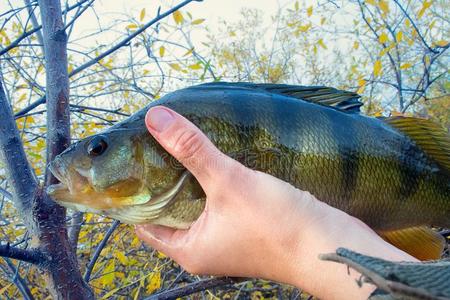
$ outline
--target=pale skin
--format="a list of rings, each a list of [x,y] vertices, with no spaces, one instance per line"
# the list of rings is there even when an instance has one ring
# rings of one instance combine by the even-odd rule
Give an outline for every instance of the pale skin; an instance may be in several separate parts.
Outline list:
[[[366,225],[357,219],[318,200],[314,196],[272,176],[249,169],[219,151],[198,128],[176,112],[161,106],[149,109],[145,119],[149,131],[162,146],[185,166],[198,180],[207,195],[206,208],[198,220],[187,230],[178,230],[155,225],[136,226],[136,234],[149,245],[171,257],[189,272],[194,274],[262,278],[293,285],[322,299],[366,299],[376,287],[366,283],[360,288],[356,282],[361,275],[352,269],[349,274],[346,266],[319,260],[319,254],[334,252],[339,247],[345,247],[358,252],[395,261],[417,261],[413,257],[387,243]]]

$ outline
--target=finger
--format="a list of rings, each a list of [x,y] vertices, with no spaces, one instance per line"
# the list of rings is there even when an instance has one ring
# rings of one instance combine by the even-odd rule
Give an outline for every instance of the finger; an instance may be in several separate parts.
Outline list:
[[[176,249],[179,244],[183,242],[186,238],[187,231],[183,230],[179,230],[163,226],[150,224],[146,224],[144,225],[138,225],[135,227],[135,231],[139,239],[143,240],[145,242],[155,249],[162,252],[170,257],[175,258],[177,252]]]
[[[162,106],[151,107],[147,113],[145,121],[149,131],[162,146],[191,172],[204,187],[212,180],[222,172],[229,169],[229,166],[236,162],[218,150],[206,136],[193,124],[185,118],[174,111]]]

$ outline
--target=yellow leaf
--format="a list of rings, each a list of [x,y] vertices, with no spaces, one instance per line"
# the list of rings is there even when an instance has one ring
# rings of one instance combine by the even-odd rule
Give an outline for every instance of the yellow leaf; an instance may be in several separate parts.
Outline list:
[[[383,12],[385,14],[389,13],[389,4],[388,2],[384,0],[380,0],[379,2],[379,6],[380,8]]]
[[[306,25],[301,25],[297,27],[298,31],[302,32],[306,32],[312,27],[311,23]]]
[[[422,7],[419,11],[417,17],[420,19],[424,14],[427,9],[431,6],[432,2],[433,1],[424,1],[422,5]]]
[[[183,56],[184,57],[188,56],[188,55],[192,54],[195,48],[193,47],[187,51]]]
[[[193,64],[187,67],[193,70],[197,70],[202,69],[202,64],[199,62],[195,64]]]
[[[317,43],[317,44],[321,46],[322,48],[327,49],[327,47],[323,41],[323,39],[319,39]]]
[[[361,86],[360,86],[356,92],[358,94],[362,94],[363,93],[365,89],[365,85]]]
[[[114,272],[115,270],[115,261],[113,260],[111,260],[108,264],[103,271],[104,275],[101,277],[101,281],[102,285],[109,285],[113,283],[115,276]]]
[[[400,66],[400,69],[404,70],[402,69],[407,69],[411,67],[413,65],[410,63],[404,63]]]
[[[355,50],[359,48],[359,42],[357,41],[355,41],[353,45],[353,47]]]
[[[184,20],[183,16],[181,12],[177,10],[173,13],[173,17],[176,23],[177,24],[181,24]]]
[[[1,288],[0,291],[0,295],[4,294],[12,284],[12,283],[7,284],[9,285],[5,285],[5,287]]]
[[[191,22],[192,25],[197,25],[201,24],[206,20],[204,19],[197,19]]]
[[[138,26],[136,24],[130,24],[126,26],[126,29],[131,29],[129,30],[136,29]]]
[[[362,78],[358,80],[358,83],[359,87],[356,93],[358,94],[362,94],[364,92],[366,85],[366,80]]]
[[[366,0],[365,3],[375,6],[376,4],[375,0]]]
[[[437,20],[433,20],[429,25],[428,27],[430,30],[434,28],[436,21]]]
[[[378,61],[375,61],[373,69],[374,76],[380,76],[382,73],[382,64],[380,60],[376,60]]]
[[[396,37],[397,42],[400,42],[403,38],[403,33],[404,32],[401,31],[397,32]]]
[[[387,42],[388,41],[388,37],[386,33],[383,32],[379,37],[379,42],[383,44]]]
[[[311,6],[310,5],[307,9],[307,16],[310,17],[312,15],[313,11],[313,7]]]
[[[146,292],[149,294],[153,293],[156,290],[160,288],[161,284],[161,276],[160,272],[156,272],[150,276],[150,281],[147,286]]]
[[[449,43],[445,40],[440,40],[434,43],[436,46],[442,47],[446,47],[448,44]]]
[[[295,10],[298,11],[299,9],[299,3],[297,0],[295,3]]]
[[[320,23],[322,25],[326,22],[326,18],[324,17],[322,17]]]
[[[173,69],[177,71],[181,71],[182,70],[180,66],[178,64],[174,63],[168,65]]]
[[[411,24],[408,18],[406,18],[405,22],[405,26],[408,27],[412,26],[411,25]]]
[[[159,49],[159,53],[160,57],[163,57],[165,53],[165,47],[163,46],[162,45]]]
[[[117,258],[123,265],[127,265],[128,261],[127,257],[122,253],[124,252],[117,251],[115,254],[115,255]]]

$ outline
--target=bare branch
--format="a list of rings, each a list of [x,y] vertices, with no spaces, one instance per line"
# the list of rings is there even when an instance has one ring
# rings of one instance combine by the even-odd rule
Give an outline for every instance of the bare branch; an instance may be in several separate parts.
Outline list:
[[[13,195],[4,189],[0,187],[0,194],[1,194],[6,198],[10,200],[13,200]]]
[[[19,37],[6,47],[4,49],[0,50],[0,56],[8,52],[12,49],[16,48],[20,43],[23,40],[33,34],[41,30],[42,26],[43,25],[40,25],[29,31],[26,31],[22,34]],[[64,14],[76,8],[81,5],[85,2],[90,0],[79,0],[81,1],[67,8],[63,13]]]
[[[240,282],[245,281],[245,278],[225,277],[215,278],[206,279],[191,283],[185,286],[172,289],[158,293],[144,299],[145,300],[163,300],[174,299],[187,296],[197,292],[202,291],[213,288],[224,287]]]
[[[423,36],[420,32],[415,23],[407,12],[403,7],[398,1],[399,0],[393,0],[408,19],[414,28],[421,40],[423,44],[430,52],[434,53],[438,53],[438,51],[434,49],[431,48],[425,40]]]
[[[13,199],[16,207],[21,214],[25,224],[30,229],[33,223],[32,218],[32,201],[37,191],[38,183],[27,160],[25,152],[21,143],[20,135],[13,117],[12,110],[7,100],[4,92],[2,83],[0,81],[0,132],[3,132],[0,136],[0,157],[4,160],[7,179],[11,186],[12,190]]]
[[[92,258],[91,259],[86,269],[86,270],[84,277],[85,282],[89,282],[92,271],[101,252],[106,245],[107,242],[113,233],[120,223],[120,221],[115,220],[111,226],[106,233],[104,237],[97,247]]]
[[[14,259],[30,263],[41,266],[44,266],[48,264],[48,260],[44,254],[40,250],[36,249],[28,249],[28,250],[12,247],[8,244],[4,245],[0,245],[0,256]]]
[[[83,217],[85,213],[76,211],[72,213],[72,217],[69,229],[68,228],[68,233],[69,241],[72,246],[74,254],[76,251],[78,243],[79,235],[83,221]]]
[[[62,20],[60,0],[39,0],[45,52],[47,115],[47,162],[52,161],[54,157],[68,147],[70,143],[69,81],[67,71],[67,38]],[[37,224],[36,234],[42,251],[48,255],[52,255],[54,263],[49,266],[47,274],[46,283],[54,298],[93,299],[93,293],[89,286],[83,281],[79,268],[77,259],[68,238],[66,226],[66,210],[51,200],[45,192],[41,191],[36,201],[34,214]],[[45,181],[44,188],[50,184],[59,182],[47,168],[45,175]]]
[[[185,0],[185,1],[161,14],[159,14],[153,19],[141,27],[136,31],[108,50],[104,52],[96,57],[73,70],[69,75],[70,78],[75,75],[98,62],[102,59],[116,51],[126,45],[134,38],[151,26],[160,21],[174,12],[179,9],[194,1],[200,2],[203,0]],[[15,117],[18,117],[27,113],[38,106],[46,102],[45,96],[43,96],[25,108],[15,114]],[[0,51],[0,55],[1,55],[3,51]]]
[[[87,68],[126,45],[134,38],[146,30],[146,29],[170,15],[174,12],[180,9],[190,3],[194,1],[200,2],[203,0],[186,0],[173,7],[162,14],[159,14],[153,19],[128,36],[117,44],[108,50],[99,55],[95,58],[93,60],[89,61],[73,70],[69,75],[70,77],[78,73]]]
[[[11,277],[11,281],[15,283],[25,300],[33,300],[34,298],[24,279],[20,276],[18,268],[19,268],[19,266],[16,268],[9,258],[4,257],[4,259],[9,268],[13,274]]]

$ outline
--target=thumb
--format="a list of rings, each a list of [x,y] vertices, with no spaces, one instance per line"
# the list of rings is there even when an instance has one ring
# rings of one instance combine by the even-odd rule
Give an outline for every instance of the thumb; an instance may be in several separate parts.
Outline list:
[[[161,106],[157,106],[149,109],[145,119],[146,125],[149,131],[160,144],[167,151],[181,163],[196,177],[200,184],[204,187],[223,171],[229,169],[226,167],[232,165],[232,159],[225,155],[213,145],[211,141],[193,124],[185,118],[174,111],[168,108]]]

